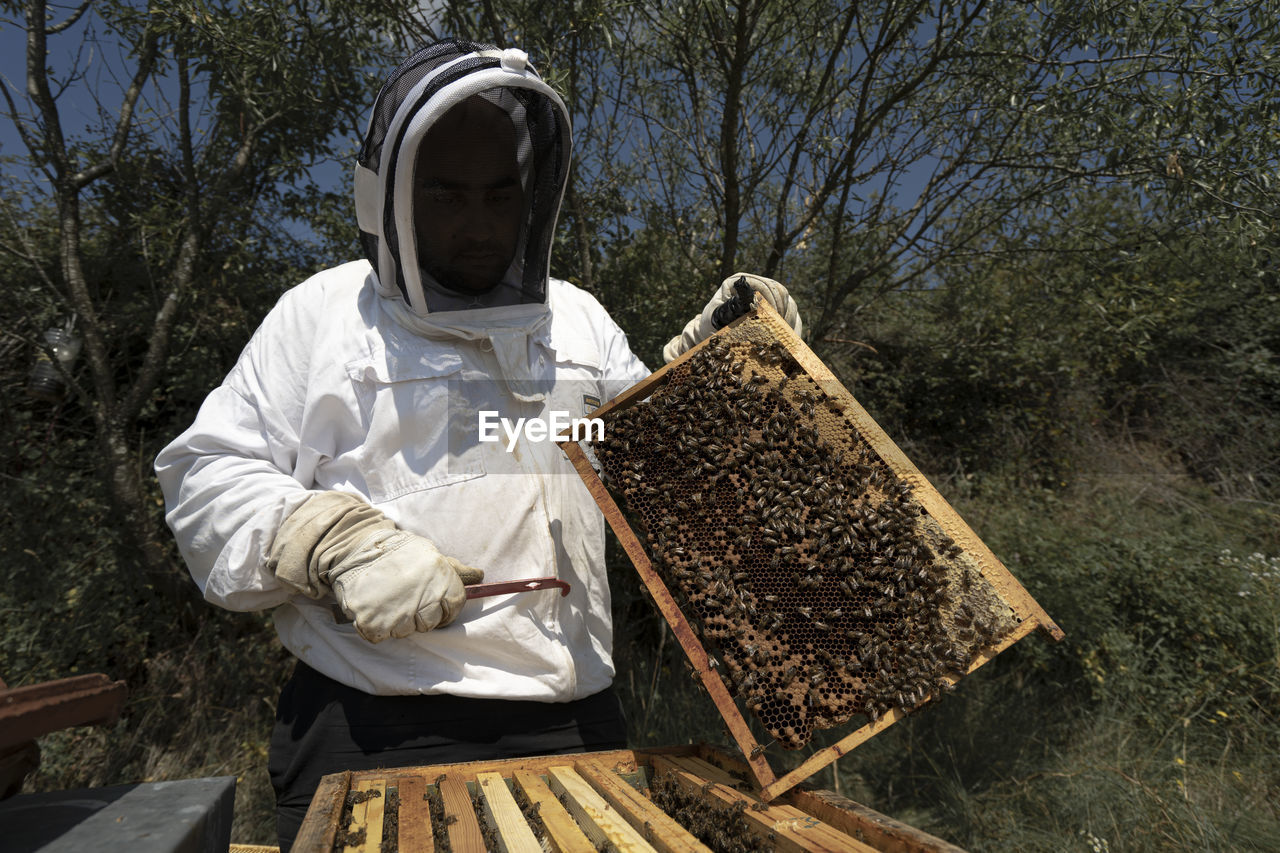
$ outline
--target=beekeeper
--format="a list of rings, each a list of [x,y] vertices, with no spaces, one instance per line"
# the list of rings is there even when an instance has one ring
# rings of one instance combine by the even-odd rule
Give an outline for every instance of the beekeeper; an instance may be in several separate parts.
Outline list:
[[[580,417],[649,374],[620,330],[592,295],[548,275],[549,252],[570,162],[570,124],[561,98],[538,77],[523,52],[451,40],[420,49],[391,75],[377,97],[355,171],[356,212],[366,259],[325,270],[286,293],[263,321],[223,383],[207,397],[193,425],[155,460],[171,527],[193,576],[210,602],[235,611],[274,608],[275,629],[298,663],[280,698],[269,758],[282,850],[290,845],[321,776],[339,771],[623,747],[626,729],[612,688],[612,631],[602,515],[554,441],[482,441],[481,412],[515,423],[563,412]],[[543,576],[567,581],[570,592],[538,591],[466,600],[463,585]],[[663,353],[669,360],[711,333],[733,288],[731,280]],[[747,276],[798,329],[795,304],[777,282]]]

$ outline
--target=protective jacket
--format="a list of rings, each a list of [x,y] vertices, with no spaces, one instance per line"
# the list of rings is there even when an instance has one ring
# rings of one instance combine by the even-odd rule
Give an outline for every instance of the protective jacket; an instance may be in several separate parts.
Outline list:
[[[416,53],[388,81],[377,101],[355,176],[356,207],[368,259],[323,271],[285,294],[256,332],[223,384],[209,395],[192,426],[160,453],[155,466],[166,496],[166,518],[194,577],[209,601],[236,611],[270,608],[283,645],[313,668],[352,687],[376,694],[450,693],[458,696],[565,701],[596,693],[612,681],[612,628],[603,551],[603,518],[557,445],[493,432],[494,423],[579,417],[649,374],[615,323],[589,293],[547,275],[547,258],[569,158],[568,122],[559,99],[536,75],[522,53],[450,41]],[[329,602],[291,594],[266,568],[276,533],[285,518],[316,490],[335,489],[362,496],[405,530],[426,536],[443,553],[486,571],[486,582],[554,575],[570,584],[572,592],[537,591],[471,601],[449,627],[370,645]],[[477,94],[506,111],[516,129],[526,211],[519,249],[500,285],[482,296],[455,294],[420,263],[413,235],[412,185],[417,146],[434,119],[462,100]]]

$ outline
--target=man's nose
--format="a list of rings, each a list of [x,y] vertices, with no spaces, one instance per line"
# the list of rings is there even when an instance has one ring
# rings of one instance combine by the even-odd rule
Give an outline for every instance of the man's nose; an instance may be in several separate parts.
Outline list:
[[[495,227],[494,214],[484,202],[483,198],[467,198],[463,204],[458,219],[457,225],[459,233],[465,237],[475,239],[487,238],[493,235]]]

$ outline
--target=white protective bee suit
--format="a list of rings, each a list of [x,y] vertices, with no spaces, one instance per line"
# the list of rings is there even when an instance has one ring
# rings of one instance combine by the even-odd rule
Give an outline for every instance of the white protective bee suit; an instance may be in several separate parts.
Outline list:
[[[649,374],[622,333],[592,295],[548,275],[549,249],[570,159],[569,123],[561,99],[534,74],[523,53],[443,43],[419,51],[392,76],[378,98],[355,176],[355,201],[367,259],[328,269],[287,292],[264,320],[222,385],[209,395],[192,426],[160,453],[155,466],[166,496],[167,520],[206,600],[235,611],[275,608],[274,621],[283,645],[312,668],[343,684],[371,694],[432,694],[557,702],[582,698],[608,687],[613,676],[611,623],[602,516],[557,445],[547,442],[478,442],[478,411],[494,411],[505,418],[548,418],[553,410],[578,418]],[[571,585],[567,598],[552,589],[471,600],[448,626],[370,644],[325,596],[310,598],[281,583],[269,566],[277,532],[295,509],[323,489],[360,496],[401,528],[429,539],[443,554],[484,570],[486,583],[553,575]],[[413,177],[418,146],[434,120],[462,101],[478,94],[507,113],[515,127],[525,208],[520,244],[501,285],[479,296],[452,291],[425,270],[414,240]]]

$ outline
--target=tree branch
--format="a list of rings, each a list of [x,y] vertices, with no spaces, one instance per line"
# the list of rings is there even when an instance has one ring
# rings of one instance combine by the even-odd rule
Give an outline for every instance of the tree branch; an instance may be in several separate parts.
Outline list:
[[[5,85],[0,85],[0,89],[3,93],[7,106],[8,114],[24,145],[43,173],[52,180],[53,176],[45,169],[44,156],[37,140],[30,135],[25,122],[17,110],[17,106],[9,90],[8,80],[4,80]]]
[[[72,13],[70,17],[59,23],[46,28],[45,35],[53,35],[59,33],[72,26],[79,20],[92,4],[93,0],[84,0],[84,2]]]
[[[179,86],[178,124],[180,153],[187,212],[187,231],[182,240],[168,295],[155,316],[146,354],[138,374],[121,405],[121,416],[129,422],[135,418],[156,386],[165,360],[182,297],[189,290],[194,274],[196,261],[201,252],[203,229],[199,185],[196,173],[191,127],[191,88],[187,57],[180,53],[177,59]]]
[[[45,25],[46,3],[42,0],[29,0],[25,10],[25,18],[27,30],[26,49],[26,65],[27,91],[42,119],[42,146],[31,149],[33,154],[39,152],[53,162],[56,180],[62,180],[68,167],[64,138],[55,100],[49,87],[47,72],[48,52]]]
[[[74,175],[71,180],[76,189],[80,189],[116,168],[125,146],[132,123],[133,113],[138,99],[147,80],[152,74],[158,50],[158,34],[153,30],[148,30],[136,71],[126,92],[120,110],[111,146],[106,159]]]

